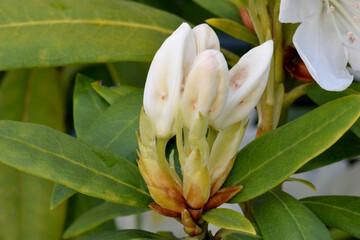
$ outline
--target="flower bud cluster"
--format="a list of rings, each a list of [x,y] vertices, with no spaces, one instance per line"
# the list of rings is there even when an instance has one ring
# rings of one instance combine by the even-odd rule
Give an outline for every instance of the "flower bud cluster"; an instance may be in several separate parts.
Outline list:
[[[203,212],[216,207],[227,201],[241,190],[241,185],[220,189],[231,170],[247,125],[247,118],[258,102],[266,86],[270,67],[273,49],[273,42],[269,41],[251,50],[241,58],[237,64],[229,71],[226,61],[220,50],[219,41],[214,31],[206,24],[198,25],[193,29],[184,22],[163,44],[156,54],[150,67],[145,87],[144,98],[144,108],[141,113],[140,120],[140,135],[138,135],[139,151],[139,168],[154,201],[150,206],[154,210],[164,215],[172,217],[181,217],[185,231],[191,235],[197,235],[202,231],[197,223]],[[170,155],[166,155],[166,147],[170,139],[176,135],[176,147]],[[176,173],[176,159],[180,164],[181,174]],[[178,159],[174,158],[177,151]]]

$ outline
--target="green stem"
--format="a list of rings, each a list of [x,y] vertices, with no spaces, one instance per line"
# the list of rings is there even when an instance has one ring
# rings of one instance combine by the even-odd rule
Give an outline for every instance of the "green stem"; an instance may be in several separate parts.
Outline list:
[[[136,229],[142,229],[142,218],[141,214],[137,214],[136,216],[135,214],[135,225]]]
[[[310,84],[311,83],[306,83],[296,87],[290,91],[290,92],[285,95],[284,99],[283,108],[288,109],[289,109],[292,104],[300,97],[306,95],[306,89]]]
[[[285,94],[284,98],[284,102],[283,102],[281,114],[279,122],[279,126],[280,126],[286,123],[288,119],[288,113],[291,106],[296,100],[302,96],[306,95],[306,87],[310,85],[310,83],[305,83],[307,84],[303,84],[291,90],[289,93]]]

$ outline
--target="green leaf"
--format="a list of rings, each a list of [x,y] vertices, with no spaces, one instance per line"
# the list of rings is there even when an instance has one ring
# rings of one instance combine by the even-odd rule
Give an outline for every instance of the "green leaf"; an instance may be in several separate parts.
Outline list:
[[[339,139],[336,143],[324,152],[310,161],[300,168],[297,172],[303,172],[308,171],[328,165],[342,160],[356,157],[360,155],[360,139],[354,134],[349,130],[343,137]]]
[[[229,1],[236,5],[237,7],[246,8],[248,7],[248,0],[227,0]]]
[[[309,181],[303,179],[293,178],[289,178],[285,181],[293,181],[301,183],[309,187],[310,188],[315,192],[316,192],[316,188],[313,183],[312,183]]]
[[[231,231],[227,231],[223,233],[221,233],[221,239],[226,240],[255,240],[264,239],[260,236],[259,236],[247,233],[241,232]]]
[[[60,183],[84,194],[123,204],[138,207],[146,207],[151,201],[146,185],[142,178],[138,169],[135,165],[113,153],[105,149],[79,140],[44,126],[33,124],[8,121],[0,121],[0,147],[5,150],[0,152],[0,161],[26,172]]]
[[[118,97],[122,96],[136,92],[142,92],[140,89],[135,87],[124,85],[119,86],[115,87],[110,87],[102,86],[101,82],[99,81],[95,81],[97,82],[92,82],[91,86],[96,92],[99,95],[108,103],[111,105],[114,104]]]
[[[150,61],[162,43],[184,20],[174,15],[131,1],[105,0],[84,0],[80,1],[66,0],[59,1],[47,0],[32,0],[22,1],[2,0],[1,5],[0,28],[2,33],[0,37],[0,70],[6,69],[30,67],[58,66],[67,64],[121,61]]]
[[[318,216],[321,221],[328,226],[343,230],[344,231],[349,233],[358,238],[360,238],[360,197],[348,196],[319,196],[315,197],[310,197],[299,200],[308,207],[314,214]]]
[[[24,173],[0,163],[0,239],[23,240],[30,240],[34,239],[43,240],[57,240],[60,238],[63,224],[65,219],[66,205],[59,206],[56,210],[50,211],[49,206],[49,200],[53,186],[52,182]],[[2,80],[0,91],[0,119],[6,119],[30,121],[48,125],[63,131],[65,129],[64,118],[64,110],[63,83],[59,77],[59,71],[54,69],[43,69],[39,70],[29,70],[13,71],[7,72]]]
[[[360,96],[348,96],[333,101],[321,106],[297,119],[256,139],[240,151],[237,157],[233,168],[224,186],[236,186],[241,185],[244,187],[241,192],[234,197],[230,202],[242,202],[254,198],[276,186],[285,180],[303,165],[323,152],[338,140],[350,127],[358,118],[360,114]]]
[[[314,84],[308,86],[306,89],[308,95],[316,104],[321,105],[338,98],[351,95],[360,95],[360,83],[353,82],[350,87],[345,90],[341,92],[333,92],[327,91],[323,89],[318,85]],[[356,123],[352,126],[351,130],[360,138],[360,119],[356,121]]]
[[[249,220],[241,214],[233,210],[229,209],[223,209],[219,208],[217,209],[213,209],[208,211],[204,214],[202,216],[203,219],[209,223],[210,223],[221,228],[240,231],[256,235],[256,232],[253,226]]]
[[[112,105],[107,108],[104,112],[95,119],[81,137],[82,140],[98,145],[110,150],[115,153],[132,162],[135,163],[137,158],[136,150],[138,146],[136,136],[136,132],[138,132],[140,111],[143,103],[142,99],[143,91],[132,87],[121,86],[117,89],[123,88],[124,89],[123,93],[127,92],[128,94],[120,95]]]
[[[192,0],[196,3],[215,15],[219,17],[230,19],[236,21],[240,23],[242,22],[238,11],[236,6],[232,3],[228,1],[224,0],[210,0],[212,1],[206,0]]]
[[[319,239],[324,240],[328,239],[331,240],[330,234],[325,226],[313,213],[297,200],[288,194],[276,189],[274,189],[255,199],[254,200],[254,208],[255,218],[261,231],[263,238],[267,240],[291,239],[292,240],[317,240]]]
[[[212,18],[206,20],[206,23],[238,39],[249,43],[255,45],[259,44],[259,41],[257,37],[254,33],[244,26],[232,20],[231,20],[224,18]]]
[[[121,216],[126,216],[136,214],[138,214],[146,211],[150,209],[138,208],[132,207],[113,203],[109,202],[105,202],[95,207],[84,214],[81,217],[77,218],[75,222],[67,228],[63,236],[65,239],[75,237],[89,230],[90,230],[104,222]]]
[[[141,230],[118,230],[120,231],[115,231],[103,233],[95,235],[89,236],[79,239],[80,240],[127,240],[142,239],[146,240],[155,239],[163,239],[162,237],[153,233]]]
[[[109,104],[104,100],[95,92],[91,86],[93,80],[83,75],[77,75],[74,92],[73,105],[74,103],[74,125],[77,136],[81,138],[86,135],[86,133],[93,122],[96,119],[106,110]]]
[[[72,224],[80,217],[85,214],[92,209],[104,203],[105,201],[101,199],[92,197],[79,193],[78,193],[71,197],[68,201],[68,208],[67,215],[66,224],[63,229],[66,229]],[[115,225],[115,220],[109,220],[88,231],[85,232],[76,238],[96,234],[101,233],[105,231],[112,231],[117,229]]]
[[[50,208],[53,209],[54,209],[63,203],[72,196],[77,193],[76,191],[63,185],[56,183],[54,186],[53,191],[51,197],[50,204]]]
[[[126,86],[111,88],[100,87],[99,82],[92,83],[92,80],[79,74],[74,96],[74,108],[75,128],[80,139],[106,148],[128,160],[135,163],[137,156],[136,152],[137,146],[136,131],[138,131],[139,116],[142,104],[142,97],[143,93],[142,89]],[[112,103],[112,105],[108,105],[103,98]],[[84,127],[82,122],[85,122]],[[96,93],[97,91],[101,96]]]

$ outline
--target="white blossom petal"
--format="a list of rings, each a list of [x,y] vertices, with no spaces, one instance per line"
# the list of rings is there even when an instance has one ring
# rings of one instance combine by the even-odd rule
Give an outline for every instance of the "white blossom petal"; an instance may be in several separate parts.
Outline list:
[[[229,75],[226,61],[222,53],[216,50],[209,49],[202,52],[196,56],[192,69],[187,78],[182,101],[182,106],[184,123],[189,129],[193,120],[198,116],[198,112],[207,117],[210,122],[217,118],[221,112],[226,100],[229,81]]]
[[[177,106],[179,101],[181,84],[192,64],[195,58],[196,52],[196,48],[192,30],[188,24],[184,23],[168,38],[167,38],[155,55],[149,70],[145,86],[143,103],[145,112],[154,122],[157,136],[166,138],[174,134],[174,123]]]
[[[301,22],[310,17],[321,13],[323,6],[323,0],[281,0],[280,7],[280,13],[279,18],[280,22],[289,23],[294,23]]]
[[[220,45],[219,40],[215,32],[206,24],[200,24],[193,29],[193,32],[195,40],[197,52],[197,54],[207,49],[211,49],[220,50]]]
[[[320,16],[318,15],[304,21],[298,28],[294,36],[293,42],[300,56],[304,62],[313,78],[314,78],[321,87],[329,91],[341,91],[347,88],[352,82],[353,78],[346,69],[347,61],[348,58],[346,49],[339,38],[330,16],[325,9]]]
[[[252,49],[242,57],[239,61],[230,71],[230,77],[229,90],[223,112],[220,115],[214,122],[214,127],[218,129],[224,129],[229,126],[246,118],[257,104],[266,86],[270,69],[273,50],[273,41],[269,40],[263,44]]]

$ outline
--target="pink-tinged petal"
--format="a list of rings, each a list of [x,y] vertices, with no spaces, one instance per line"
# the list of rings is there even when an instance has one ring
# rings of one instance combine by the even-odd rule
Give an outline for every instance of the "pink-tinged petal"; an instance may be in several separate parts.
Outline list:
[[[229,81],[228,67],[224,57],[218,50],[207,50],[202,52],[196,57],[191,71],[186,81],[182,102],[182,106],[184,123],[189,129],[193,120],[197,117],[199,112],[211,121],[218,117],[221,112],[226,100]]]
[[[196,44],[197,54],[208,49],[211,49],[220,50],[220,45],[219,40],[216,34],[211,27],[210,27],[206,24],[200,24],[193,29],[193,32]]]
[[[188,24],[184,23],[166,40],[156,54],[151,64],[148,74],[144,92],[144,99],[143,103],[145,112],[154,122],[157,136],[165,138],[172,136],[175,133],[174,128],[174,123],[177,106],[179,101],[182,82],[186,76],[194,60],[196,53],[196,48],[192,30]]]
[[[346,68],[348,57],[345,45],[341,41],[339,37],[330,15],[329,15],[325,9],[322,14],[306,20],[300,25],[295,34],[293,40],[295,46],[300,56],[304,62],[315,81],[324,89],[330,91],[341,91],[347,88],[353,80],[353,76],[348,72]]]
[[[228,95],[226,101],[223,112],[220,115],[214,122],[214,127],[218,129],[224,129],[229,126],[246,118],[254,108],[262,95],[267,83],[273,51],[273,41],[269,40],[263,44],[252,49],[242,57],[239,61],[230,71],[230,79]]]
[[[323,8],[323,4],[324,6],[323,0],[281,0],[280,9],[280,13],[279,18],[280,22],[289,23],[294,23],[301,22],[310,17],[315,15],[319,15]]]

